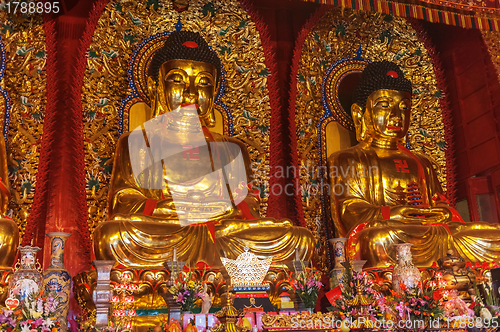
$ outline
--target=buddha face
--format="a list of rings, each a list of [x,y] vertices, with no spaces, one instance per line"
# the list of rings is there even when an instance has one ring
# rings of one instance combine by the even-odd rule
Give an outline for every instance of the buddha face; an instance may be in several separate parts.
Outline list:
[[[200,118],[204,120],[206,125],[213,126],[214,122],[213,107],[216,90],[216,82],[217,70],[213,64],[189,60],[171,60],[164,63],[161,67],[159,73],[157,91],[152,91],[156,104],[156,108],[161,110],[155,110],[155,116],[161,113],[172,111],[187,104],[196,104]]]
[[[361,108],[355,104],[358,109],[353,108],[353,116],[356,126],[361,128],[363,133],[359,135],[363,138],[367,136],[380,139],[397,140],[402,139],[407,133],[409,128],[411,109],[411,94],[408,92],[381,89],[371,93],[367,100],[365,114],[360,114]]]

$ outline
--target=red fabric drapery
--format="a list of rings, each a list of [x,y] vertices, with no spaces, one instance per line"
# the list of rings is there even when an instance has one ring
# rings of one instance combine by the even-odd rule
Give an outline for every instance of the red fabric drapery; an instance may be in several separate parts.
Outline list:
[[[81,93],[81,84],[86,63],[85,51],[81,57],[82,49],[86,50],[92,36],[90,31],[88,39],[81,38],[78,30],[83,31],[82,19],[63,15],[55,19],[47,16],[44,26],[46,36],[47,52],[47,99],[36,191],[23,240],[24,245],[32,243],[43,248],[43,266],[47,267],[50,254],[48,238],[44,234],[55,231],[72,233],[66,244],[67,269],[73,275],[90,268],[91,242],[87,219],[88,214],[87,209],[85,185],[83,137],[83,122],[80,97]],[[103,7],[98,1],[87,22],[96,21]]]

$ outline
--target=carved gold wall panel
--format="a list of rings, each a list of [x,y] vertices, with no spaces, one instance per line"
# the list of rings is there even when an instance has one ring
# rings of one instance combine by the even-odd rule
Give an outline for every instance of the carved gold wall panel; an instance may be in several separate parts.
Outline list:
[[[491,31],[482,31],[482,36],[485,43],[490,54],[493,63],[496,69],[496,73],[500,81],[500,33]]]
[[[147,68],[148,52],[161,46],[166,34],[180,29],[199,32],[221,59],[225,74],[225,90],[219,101],[217,117],[225,122],[217,127],[219,131],[242,140],[248,147],[256,172],[255,182],[261,189],[261,213],[265,214],[268,194],[264,192],[268,182],[269,146],[269,134],[270,106],[267,78],[270,74],[264,63],[264,54],[260,38],[254,22],[236,1],[189,1],[187,9],[181,12],[176,11],[172,1],[156,1],[113,1],[108,4],[98,22],[87,56],[87,65],[82,92],[87,180],[87,198],[89,210],[89,226],[92,232],[96,224],[106,219],[106,200],[116,142],[121,133],[128,130],[129,112],[147,115],[148,109],[141,85],[145,77],[140,75],[141,66]],[[130,121],[137,122],[137,117],[133,116]],[[140,59],[129,66],[129,61]]]
[[[405,75],[413,84],[412,115],[410,131],[406,143],[411,150],[424,153],[436,162],[440,182],[446,190],[445,155],[446,144],[439,101],[443,94],[438,89],[431,60],[422,42],[417,39],[415,31],[405,19],[373,13],[367,13],[348,9],[334,8],[326,13],[309,32],[302,47],[297,76],[297,89],[295,111],[297,131],[299,161],[301,168],[301,185],[304,213],[308,225],[316,234],[318,248],[325,245],[324,218],[331,218],[322,210],[328,202],[328,190],[322,197],[321,190],[322,184],[327,185],[327,180],[321,176],[321,166],[325,166],[328,155],[336,149],[345,148],[355,143],[352,121],[349,106],[345,112],[339,102],[331,99],[336,97],[336,88],[346,73],[360,72],[369,61],[391,60],[401,66]]]
[[[11,15],[7,16],[6,11],[0,11],[0,34],[1,38],[0,47],[1,56],[0,63],[0,99],[0,116],[3,133],[3,137],[6,141],[9,175],[12,197],[9,206],[8,215],[18,224],[21,236],[24,231],[36,188],[36,181],[46,103],[46,48],[45,35],[40,15],[26,17]]]

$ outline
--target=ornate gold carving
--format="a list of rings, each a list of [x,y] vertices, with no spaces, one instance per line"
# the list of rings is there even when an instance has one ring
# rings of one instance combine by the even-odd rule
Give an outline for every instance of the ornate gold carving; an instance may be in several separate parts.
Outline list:
[[[267,194],[265,190],[268,184],[270,107],[267,79],[269,72],[264,63],[265,58],[258,31],[248,15],[237,2],[212,2],[204,0],[192,3],[180,13],[174,9],[172,1],[154,2],[149,5],[144,1],[115,1],[108,4],[98,22],[91,45],[87,54],[87,65],[82,92],[87,178],[87,199],[89,210],[89,227],[92,232],[97,223],[106,219],[106,201],[114,154],[119,130],[127,131],[130,117],[131,124],[147,120],[149,112],[148,101],[144,89],[145,77],[136,75],[140,68],[147,68],[153,51],[161,46],[167,32],[175,31],[177,25],[182,23],[182,29],[199,32],[220,57],[225,71],[225,90],[220,102],[226,106],[217,105],[219,121],[224,120],[224,125],[219,127],[221,132],[238,138],[247,145],[256,175],[254,183],[261,192],[261,213],[264,217],[267,207]],[[128,69],[138,91],[137,96],[123,100],[133,92],[127,77]],[[133,65],[128,68],[135,51],[140,53]],[[119,128],[120,117],[123,117],[123,128]],[[124,102],[122,115],[119,107]],[[137,49],[144,42],[144,49]]]
[[[161,294],[168,291],[167,283],[170,278],[170,273],[164,270],[113,269],[111,272],[111,284],[119,284],[124,276],[130,280],[130,283],[137,285],[137,289],[133,293],[135,300],[134,305],[135,309],[157,309],[166,308],[167,306]],[[96,286],[97,274],[95,270],[81,273],[73,277],[73,289],[75,297],[81,308],[91,313],[96,309],[92,299],[92,293]],[[223,276],[218,270],[203,270],[197,269],[191,271],[197,280],[207,284],[208,293],[214,294],[213,303],[213,307],[218,308],[222,307],[227,293],[227,286]],[[290,284],[290,279],[286,271],[281,269],[270,269],[267,273],[264,281],[269,284],[270,288],[268,295],[272,303],[276,305],[280,300],[279,296],[285,287],[291,293],[293,288]],[[197,307],[201,306],[201,298],[196,305]],[[185,270],[182,272],[185,276],[189,271]]]
[[[264,329],[271,330],[293,329],[298,330],[331,330],[331,324],[328,328],[326,323],[340,319],[332,312],[324,313],[318,312],[313,314],[303,313],[295,315],[274,315],[264,314],[262,317],[262,325]],[[300,321],[304,326],[300,328],[297,326]],[[316,327],[314,325],[316,321]]]
[[[496,69],[497,75],[500,80],[500,33],[495,31],[496,32],[490,31],[482,31],[483,39],[486,45],[491,57],[491,59]]]
[[[297,76],[296,117],[298,148],[304,213],[308,226],[326,249],[323,230],[321,195],[322,178],[320,166],[326,166],[327,150],[326,126],[334,120],[347,129],[352,130],[352,121],[345,116],[351,112],[339,109],[340,103],[329,100],[333,115],[328,118],[322,103],[323,99],[322,86],[328,69],[338,61],[348,58],[357,58],[357,52],[361,46],[361,58],[372,61],[389,60],[395,62],[403,68],[406,77],[411,78],[413,84],[412,113],[411,125],[408,136],[410,148],[414,151],[423,152],[434,160],[438,169],[438,177],[444,189],[446,188],[445,153],[446,146],[439,100],[442,96],[442,92],[438,90],[431,60],[422,42],[418,40],[414,31],[404,19],[375,13],[362,12],[349,9],[334,8],[323,16],[308,34],[303,45]],[[328,77],[327,90],[338,85],[338,81],[344,77],[341,72],[337,73],[333,72],[337,77]],[[356,67],[356,61],[352,60],[350,66]],[[325,95],[332,98],[332,91]],[[328,189],[323,196],[327,199]],[[326,173],[323,180],[326,185]]]
[[[9,204],[9,214],[19,227],[20,235],[23,235],[35,191],[39,157],[46,103],[46,45],[42,17],[37,15],[28,18],[18,15],[7,15],[6,11],[0,11],[0,35],[3,43],[0,47],[0,51],[6,50],[1,56],[2,67],[0,71],[3,75],[0,84],[1,91],[0,114],[3,135],[1,139],[7,136],[7,141],[6,145],[12,198]]]

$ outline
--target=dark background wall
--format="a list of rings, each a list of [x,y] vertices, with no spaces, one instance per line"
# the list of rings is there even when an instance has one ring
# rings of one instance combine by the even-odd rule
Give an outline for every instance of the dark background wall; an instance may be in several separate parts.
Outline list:
[[[469,199],[469,209],[480,208],[476,206],[475,194],[490,192],[494,194],[495,186],[498,182],[496,169],[500,168],[500,145],[499,132],[500,110],[500,86],[497,73],[479,30],[465,29],[439,24],[426,23],[425,26],[440,56],[447,83],[450,104],[452,111],[453,117],[457,172],[457,200]],[[491,200],[490,208],[494,209],[498,202],[498,198]],[[482,205],[483,209],[489,207]]]

